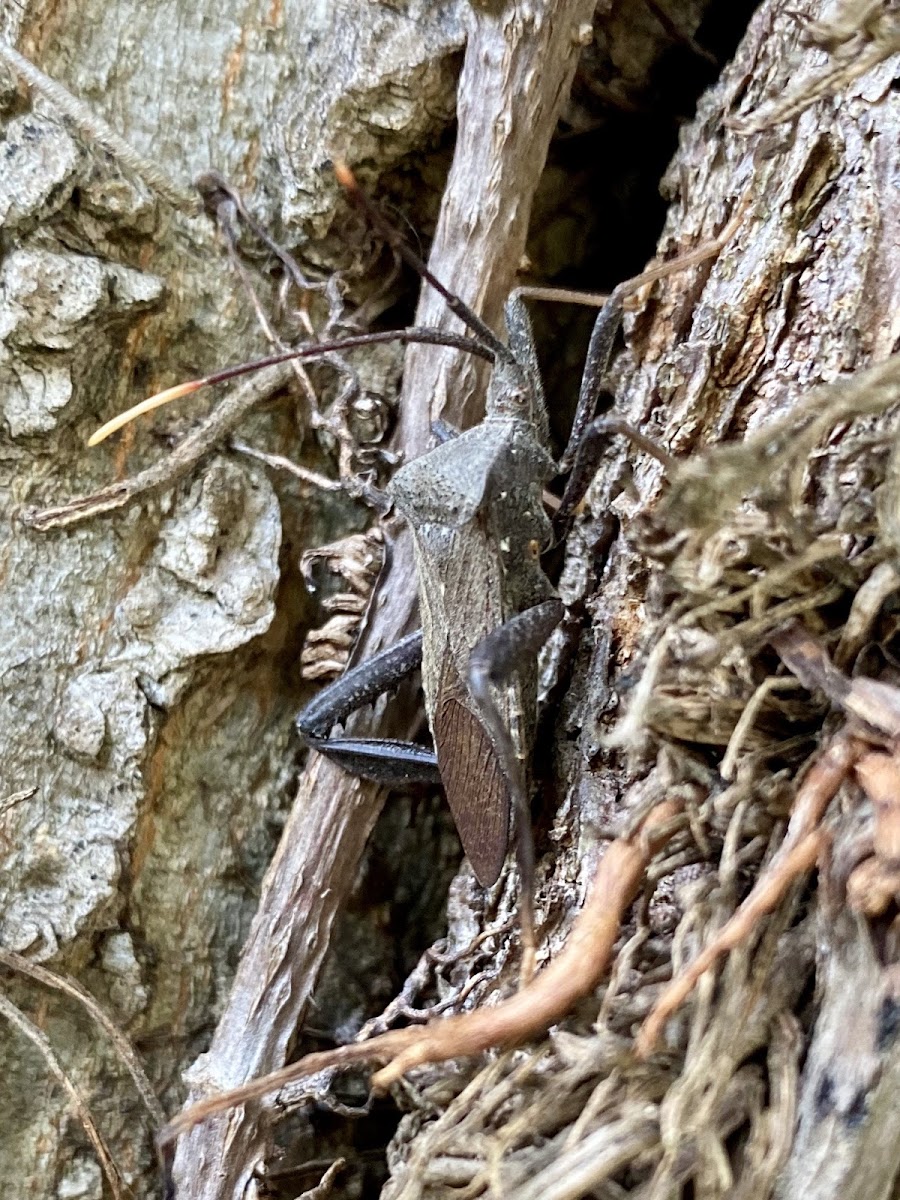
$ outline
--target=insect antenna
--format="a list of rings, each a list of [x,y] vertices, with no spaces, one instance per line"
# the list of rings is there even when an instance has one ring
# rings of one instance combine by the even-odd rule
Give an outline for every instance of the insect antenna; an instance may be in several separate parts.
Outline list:
[[[312,360],[336,352],[364,346],[393,342],[440,345],[464,351],[493,362],[499,359],[512,366],[519,365],[510,349],[466,303],[437,279],[400,233],[382,214],[360,187],[350,168],[344,162],[336,161],[333,167],[339,184],[403,261],[440,294],[450,309],[477,337],[474,338],[426,327],[412,326],[405,329],[354,335],[284,351],[262,358],[229,367],[209,375],[184,382],[150,396],[104,424],[90,436],[88,446],[95,446],[137,418],[205,387],[227,382],[264,368],[295,360]]]
[[[333,165],[337,180],[349,197],[402,260],[412,269],[442,297],[452,312],[490,348],[495,358],[511,365],[517,365],[515,357],[509,348],[483,320],[457,295],[451,291],[433,274],[425,262],[412,248],[397,228],[392,225],[380,210],[360,187],[351,169],[342,160],[334,160]]]
[[[494,352],[479,341],[472,338],[425,327],[412,326],[401,330],[382,331],[349,336],[285,351],[263,358],[234,365],[209,375],[180,383],[151,396],[112,418],[95,431],[88,440],[88,446],[95,446],[137,418],[176,400],[210,386],[230,381],[255,371],[294,360],[314,360],[335,352],[366,346],[394,342],[435,344],[462,350],[493,362],[495,358]]]

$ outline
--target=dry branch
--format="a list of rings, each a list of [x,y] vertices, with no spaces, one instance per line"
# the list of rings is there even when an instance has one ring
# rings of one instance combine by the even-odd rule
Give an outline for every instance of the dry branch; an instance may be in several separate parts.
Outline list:
[[[499,310],[524,249],[530,202],[577,60],[577,31],[594,12],[590,0],[530,6],[527,14],[509,0],[501,5],[473,8],[460,84],[456,151],[430,258],[431,269],[491,324],[498,325]],[[212,1089],[226,1090],[267,1071],[285,1057],[289,1039],[308,1000],[327,946],[331,924],[350,882],[383,798],[374,786],[350,779],[336,768],[315,763],[304,781],[260,901],[260,908],[240,962],[232,992],[209,1051],[193,1078],[192,1102]],[[197,1128],[180,1143],[174,1166],[175,1183],[198,1200],[241,1196],[246,1181],[265,1157],[267,1126],[261,1115],[239,1112]],[[469,368],[460,355],[439,359],[432,348],[426,355],[407,356],[397,447],[407,457],[422,452],[443,406],[437,377],[459,380],[447,393],[459,399],[451,417],[464,427],[477,419],[481,393],[463,383]],[[387,603],[379,612],[364,643],[364,651],[390,642],[406,631],[414,608],[415,584],[410,545],[404,537],[394,549]],[[417,312],[416,325],[441,325],[431,318],[427,296]],[[478,212],[475,228],[459,215]]]

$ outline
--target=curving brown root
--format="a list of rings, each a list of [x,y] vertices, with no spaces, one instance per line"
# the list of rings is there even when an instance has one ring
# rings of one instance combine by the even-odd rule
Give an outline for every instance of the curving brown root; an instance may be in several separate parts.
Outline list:
[[[859,756],[860,742],[845,732],[835,737],[809,770],[796,795],[785,840],[776,855],[751,892],[714,939],[679,977],[675,978],[664,990],[640,1029],[634,1049],[640,1059],[651,1053],[666,1023],[690,993],[700,979],[717,961],[751,934],[760,919],[776,908],[793,882],[815,866],[828,841],[828,834],[818,826],[828,806]]]
[[[166,1158],[176,1137],[213,1115],[326,1069],[373,1061],[386,1064],[372,1077],[373,1090],[384,1090],[415,1066],[475,1055],[492,1048],[517,1045],[546,1031],[597,985],[606,971],[624,913],[637,895],[650,859],[675,832],[672,822],[681,809],[679,801],[667,800],[655,806],[632,835],[612,841],[602,858],[587,899],[562,952],[524,988],[500,1004],[415,1027],[394,1030],[366,1041],[308,1055],[293,1064],[186,1108],[161,1131],[157,1143]]]

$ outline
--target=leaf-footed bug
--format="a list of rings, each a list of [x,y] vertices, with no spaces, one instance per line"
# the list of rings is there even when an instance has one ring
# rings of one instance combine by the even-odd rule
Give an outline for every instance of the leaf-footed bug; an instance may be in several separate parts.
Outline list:
[[[546,407],[529,320],[520,294],[514,292],[504,308],[509,344],[505,344],[460,299],[449,292],[363,195],[348,168],[337,164],[338,179],[388,242],[442,297],[494,357],[484,420],[397,470],[388,493],[411,528],[415,548],[422,630],[353,670],[319,694],[296,718],[305,741],[351,770],[387,783],[441,779],[465,850],[479,883],[488,887],[497,880],[507,851],[511,810],[515,811],[524,979],[534,967],[533,854],[525,761],[536,726],[537,654],[563,616],[563,605],[539,562],[554,533],[560,535],[593,474],[591,449],[605,429],[595,416],[600,385],[608,368],[626,294],[660,272],[620,285],[608,299],[595,323],[570,441],[559,468],[549,453]],[[414,743],[329,736],[331,727],[394,685],[421,662],[428,722],[434,739],[433,754]],[[543,507],[543,488],[561,469],[572,470],[553,529]],[[687,265],[668,263],[664,273]]]
[[[441,782],[477,880],[486,887],[497,881],[506,855],[511,811],[515,812],[524,980],[534,969],[533,860],[526,761],[536,726],[537,654],[563,616],[563,605],[540,563],[542,551],[562,535],[593,474],[598,445],[609,432],[627,432],[646,449],[656,449],[636,432],[596,416],[600,389],[609,365],[626,295],[642,286],[713,256],[730,236],[743,208],[715,240],[619,285],[608,297],[576,297],[580,302],[603,303],[592,333],[569,445],[558,465],[549,453],[546,409],[531,329],[521,292],[514,292],[505,306],[508,345],[436,277],[361,192],[347,166],[335,164],[337,179],[390,245],[443,299],[475,337],[417,328],[355,336],[285,352],[168,389],[108,423],[91,438],[92,445],[137,415],[203,387],[294,358],[313,359],[337,350],[392,340],[450,345],[488,359],[493,365],[482,423],[448,439],[396,471],[387,494],[411,528],[416,555],[422,630],[364,662],[321,691],[295,720],[305,742],[350,771],[388,785],[404,782]],[[420,666],[434,751],[418,744],[387,739],[330,736],[333,726],[390,689]],[[543,488],[554,476],[570,473],[554,522],[543,511]],[[563,294],[522,289],[527,294],[557,299]]]

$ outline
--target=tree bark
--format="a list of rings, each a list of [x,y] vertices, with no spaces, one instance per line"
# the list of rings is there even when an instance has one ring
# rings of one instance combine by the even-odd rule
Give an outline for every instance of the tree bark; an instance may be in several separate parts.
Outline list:
[[[168,1108],[178,1105],[186,1065],[194,1095],[234,1085],[284,1062],[302,1019],[314,1026],[344,977],[313,1000],[339,914],[359,895],[359,863],[384,797],[319,760],[307,764],[295,793],[296,648],[314,613],[296,571],[296,553],[364,523],[348,500],[278,476],[219,442],[109,516],[36,529],[32,513],[156,467],[199,416],[189,408],[89,453],[83,441],[99,422],[160,386],[266,350],[211,222],[196,209],[190,178],[214,166],[308,266],[357,278],[367,250],[325,163],[339,154],[374,188],[393,177],[427,223],[453,113],[458,134],[430,265],[496,327],[523,254],[533,196],[594,3],[410,3],[273,8],[252,18],[223,6],[65,11],[38,4],[8,11],[4,39],[86,103],[86,116],[12,65],[0,91],[5,130],[3,295],[4,555],[0,947],[79,981],[106,1008],[143,1057]],[[676,843],[676,872],[627,929],[594,1033],[582,1021],[536,1050],[545,1064],[530,1071],[517,1056],[423,1072],[389,1153],[388,1196],[441,1195],[462,1185],[512,1196],[668,1195],[691,1184],[696,1195],[888,1197],[900,1142],[885,1091],[897,1068],[893,1043],[877,1023],[895,997],[894,972],[866,921],[845,915],[825,922],[825,904],[775,913],[752,956],[738,954],[669,1032],[673,1066],[636,1067],[621,1055],[674,953],[688,955],[747,889],[791,791],[781,770],[716,780],[739,716],[762,676],[750,633],[691,676],[688,652],[652,677],[653,649],[688,601],[705,602],[724,578],[755,579],[774,562],[759,526],[717,515],[701,551],[673,521],[658,466],[613,442],[563,567],[563,594],[590,615],[551,740],[556,811],[539,829],[539,908],[546,956],[561,947],[609,835],[659,791],[688,795],[692,833]],[[701,101],[662,184],[671,208],[660,251],[670,257],[716,235],[745,202],[738,228],[717,258],[658,285],[630,317],[615,374],[617,409],[681,460],[718,441],[737,441],[790,412],[808,390],[888,357],[898,342],[897,60],[866,6],[840,6],[851,36],[809,41],[802,22],[823,19],[818,3],[760,3],[735,57]],[[3,992],[44,1036],[89,1106],[114,1164],[106,1187],[149,1197],[156,1187],[147,1116],[121,1059],[79,999],[8,968]],[[2,1031],[0,1179],[9,1195],[101,1197],[102,1170],[64,1089],[46,1089],[47,1057],[13,1025]],[[515,986],[514,879],[486,901],[465,869],[451,889],[448,962],[425,963],[404,1001],[431,995],[472,1008]],[[690,46],[705,6],[623,2],[597,6],[594,44],[577,82],[632,104],[675,35]],[[180,1196],[255,1196],[271,1159],[272,1108],[243,1109],[185,1138],[175,1167]],[[483,381],[464,356],[417,346],[406,355],[396,445],[409,455],[425,449],[434,417],[477,421]],[[868,528],[866,499],[884,476],[884,428],[850,457],[837,432],[819,455],[838,459],[848,477],[811,486],[811,539]],[[332,445],[310,435],[306,400],[261,407],[291,376],[283,369],[239,393],[240,439],[333,473]],[[409,554],[401,537],[364,645],[373,650],[410,626],[416,593]],[[843,57],[851,65],[814,104],[779,122],[774,108]],[[846,993],[867,997],[864,1065],[845,1066]],[[622,526],[596,591],[590,554],[597,521],[613,511]],[[399,355],[359,361],[364,392],[388,391]],[[266,269],[254,275],[263,308],[277,309],[277,284]],[[490,962],[467,950],[480,929],[497,925]],[[426,291],[416,321],[443,325],[447,315]],[[423,857],[427,828],[413,824],[408,854]],[[687,537],[692,557],[672,557],[662,538]],[[867,577],[851,565],[837,609]],[[131,161],[100,122],[105,119],[137,153]],[[332,1184],[339,1195],[358,1186],[352,1170]],[[753,735],[746,756],[778,739]],[[637,679],[657,684],[649,706]]]

